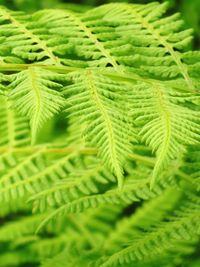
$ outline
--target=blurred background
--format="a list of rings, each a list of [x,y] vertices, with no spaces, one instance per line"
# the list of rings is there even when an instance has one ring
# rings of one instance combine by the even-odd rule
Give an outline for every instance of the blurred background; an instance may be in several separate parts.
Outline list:
[[[11,9],[16,10],[23,10],[27,12],[33,12],[45,8],[68,8],[75,11],[79,12],[83,12],[91,7],[96,6],[107,3],[114,2],[118,2],[141,3],[146,3],[155,2],[156,0],[97,0],[71,0],[73,1],[65,0],[0,0],[0,5],[4,5]],[[180,12],[186,23],[186,27],[192,27],[195,32],[194,44],[194,48],[198,49],[200,46],[200,0],[168,0],[170,8],[168,13]],[[164,2],[164,0],[157,0],[159,2]]]

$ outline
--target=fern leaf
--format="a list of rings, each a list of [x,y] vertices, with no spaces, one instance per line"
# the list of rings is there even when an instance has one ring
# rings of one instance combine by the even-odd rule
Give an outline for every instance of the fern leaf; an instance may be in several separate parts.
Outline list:
[[[49,64],[60,64],[60,61],[58,57],[54,55],[53,49],[49,44],[49,37],[48,32],[44,24],[42,24],[37,21],[32,21],[32,16],[26,14],[22,12],[11,11],[6,8],[1,7],[0,12],[1,23],[0,24],[0,32],[1,36],[7,36],[7,38],[1,43],[5,46],[11,48],[11,53],[16,56],[22,59],[26,59],[32,61],[44,61]]]
[[[101,265],[103,267],[121,265],[132,262],[136,261],[141,260],[147,256],[149,257],[151,253],[153,254],[161,252],[163,248],[170,247],[172,244],[172,242],[176,242],[178,240],[187,240],[191,239],[193,235],[199,231],[198,227],[199,217],[200,216],[199,211],[199,203],[197,204],[189,201],[181,212],[180,210],[176,218],[172,217],[170,222],[161,224],[156,230],[148,233],[144,233],[143,236],[140,233],[140,238],[137,240],[136,245],[131,245],[112,255],[105,263]]]
[[[131,68],[132,68],[141,74],[146,72],[149,75],[160,79],[160,77],[167,78],[176,77],[180,75],[183,77],[188,88],[188,90],[195,91],[195,87],[194,82],[188,67],[182,61],[182,51],[188,49],[188,46],[192,38],[191,35],[191,29],[186,31],[182,30],[183,21],[179,19],[179,15],[176,14],[165,18],[162,18],[163,13],[165,13],[167,9],[167,3],[160,4],[155,2],[145,5],[110,4],[107,12],[104,17],[105,20],[115,20],[122,23],[119,27],[119,31],[126,41],[133,45],[132,52],[136,55],[128,57],[126,62],[130,61]],[[124,25],[130,26],[125,28]],[[164,64],[162,64],[162,60],[164,60]]]
[[[164,85],[157,82],[150,85],[140,84],[133,88],[133,116],[135,117],[137,124],[141,127],[140,136],[157,154],[157,160],[154,169],[151,181],[151,185],[152,187],[158,178],[162,170],[168,166],[170,161],[176,158],[184,149],[184,145],[193,144],[198,143],[200,134],[199,121],[199,112],[194,109],[181,106],[181,101],[187,101],[187,95],[190,96],[190,94],[184,94],[181,100],[182,94],[171,89],[165,85]]]
[[[73,153],[73,152],[54,159],[54,160],[49,162],[47,157],[48,151],[47,147],[43,146],[37,149],[36,152],[26,156],[22,154],[20,160],[19,159],[20,154],[18,154],[18,161],[11,166],[7,166],[7,170],[3,172],[0,181],[0,198],[2,203],[5,202],[22,198],[30,194],[34,194],[39,192],[45,189],[47,185],[49,186],[54,183],[58,182],[62,179],[66,178],[69,173],[76,168],[78,171],[79,167],[73,162],[74,158],[77,159],[77,152]],[[60,195],[56,193],[56,197]]]
[[[34,212],[38,211],[42,212],[48,209],[49,205],[52,208],[63,205],[66,203],[71,202],[76,199],[80,198],[86,195],[96,194],[99,192],[99,188],[101,184],[105,185],[111,182],[115,183],[115,178],[110,172],[100,165],[95,164],[94,166],[87,166],[87,168],[82,169],[78,170],[76,168],[68,174],[68,177],[59,183],[54,183],[52,186],[45,190],[43,190],[37,194],[32,196],[29,200],[34,202],[33,207],[34,205]]]
[[[171,182],[165,183],[155,186],[153,190],[149,190],[148,181],[141,181],[137,182],[131,184],[129,183],[121,189],[115,189],[106,191],[106,193],[102,194],[96,194],[88,196],[84,196],[62,205],[54,211],[50,213],[47,217],[39,226],[37,230],[38,231],[51,220],[58,216],[62,216],[69,213],[78,213],[90,208],[93,207],[93,208],[103,204],[114,204],[121,205],[124,203],[129,204],[133,202],[138,201],[141,199],[145,199],[146,200],[160,194],[163,189],[170,186]],[[32,204],[38,206],[37,195],[34,200],[34,196],[31,200],[36,203]],[[43,200],[41,199],[41,205]]]
[[[69,10],[50,10],[46,11],[40,11],[34,15],[34,20],[41,21],[41,23],[45,23],[46,27],[50,30],[51,34],[55,35],[60,41],[56,46],[55,42],[55,50],[61,57],[61,62],[66,65],[70,65],[83,64],[87,66],[99,66],[104,67],[108,65],[113,67],[117,71],[121,72],[121,66],[118,65],[116,54],[118,53],[113,53],[110,43],[113,39],[112,35],[116,35],[115,34],[112,23],[106,24],[99,19],[90,15],[89,13],[83,14],[76,13]],[[74,58],[70,57],[74,54]],[[106,38],[102,37],[105,35]],[[62,56],[65,55],[65,58]]]
[[[142,207],[139,207],[134,214],[127,218],[126,217],[119,221],[116,227],[115,231],[111,232],[104,247],[105,250],[110,254],[114,253],[116,250],[120,250],[123,245],[130,244],[130,239],[134,239],[135,236],[137,236],[146,229],[148,229],[158,222],[165,218],[178,202],[182,196],[182,192],[177,190],[178,189],[170,188],[165,190],[162,194],[154,198],[149,200],[147,203],[143,203]]]
[[[42,152],[41,150],[24,158],[22,157],[21,161],[18,161],[17,164],[8,169],[1,177],[0,182],[1,202],[24,197],[26,191],[27,192],[34,192],[34,190],[31,186],[26,179],[27,179],[28,176],[31,176],[41,171],[41,163],[42,159],[41,158]]]
[[[9,98],[14,102],[13,107],[17,110],[23,115],[29,117],[32,131],[32,143],[34,144],[36,141],[36,137],[39,130],[47,120],[55,114],[59,112],[64,105],[64,99],[58,89],[62,88],[62,85],[58,81],[63,79],[63,76],[49,71],[34,67],[31,67],[26,70],[19,73],[15,74],[11,77],[12,81],[10,85],[10,89]]]
[[[174,267],[198,264],[197,249],[199,245],[199,237],[200,201],[198,196],[200,175],[200,155],[199,151],[200,129],[199,89],[200,85],[200,51],[191,51],[192,29],[186,29],[178,14],[165,16],[168,4],[155,2],[143,5],[137,4],[114,3],[103,5],[80,12],[64,9],[42,10],[31,14],[0,7],[0,225],[0,248],[0,265],[7,266],[51,265],[88,266],[158,267]],[[32,234],[39,231],[45,225],[44,230],[36,236]],[[42,214],[31,216],[31,210]]]
[[[75,84],[68,86],[64,92],[67,95],[72,96],[69,99],[69,105],[68,112],[72,113],[72,115],[80,116],[86,124],[86,129],[84,133],[87,140],[98,148],[98,153],[99,155],[107,165],[110,165],[118,180],[119,187],[122,187],[123,181],[123,163],[127,154],[131,152],[130,145],[130,141],[134,139],[134,135],[131,131],[132,126],[130,122],[129,115],[125,107],[126,103],[126,97],[122,95],[124,94],[119,84],[106,77],[98,75],[89,70],[84,76],[77,72],[75,79]]]
[[[23,217],[16,221],[12,221],[7,224],[3,227],[1,227],[0,232],[0,238],[1,242],[15,241],[21,237],[27,235],[34,234],[34,233],[39,222],[45,217],[44,214],[39,214],[39,215]]]

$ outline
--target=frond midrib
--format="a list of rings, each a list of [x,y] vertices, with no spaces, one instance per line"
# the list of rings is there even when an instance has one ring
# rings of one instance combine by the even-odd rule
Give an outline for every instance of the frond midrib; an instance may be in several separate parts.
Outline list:
[[[94,101],[94,102],[102,116],[106,125],[108,136],[109,148],[108,148],[110,151],[111,161],[113,164],[113,168],[116,175],[118,179],[119,184],[120,188],[122,185],[121,175],[122,176],[121,170],[119,164],[119,160],[118,158],[116,149],[117,145],[115,141],[116,139],[113,127],[113,124],[111,120],[110,116],[108,112],[104,106],[100,98],[96,87],[94,82],[95,80],[91,71],[89,71],[87,72],[87,76],[90,92],[91,97]]]
[[[161,89],[157,84],[154,84],[154,89],[156,90],[156,94],[158,97],[158,110],[160,110],[161,114],[161,118],[162,118],[165,129],[164,136],[164,140],[161,145],[161,146],[158,151],[158,158],[155,165],[153,172],[153,176],[151,182],[151,186],[152,188],[155,183],[155,181],[159,172],[161,165],[163,165],[165,159],[166,159],[171,143],[172,134],[171,119],[171,114],[169,110],[169,108],[165,102],[163,93]]]
[[[40,118],[42,110],[42,98],[41,91],[37,83],[37,75],[34,68],[32,67],[28,68],[30,80],[32,86],[31,87],[33,90],[34,99],[36,110],[35,109],[31,119],[32,131],[32,144],[35,144],[36,140],[37,132],[38,132],[39,124],[40,120],[37,118]]]

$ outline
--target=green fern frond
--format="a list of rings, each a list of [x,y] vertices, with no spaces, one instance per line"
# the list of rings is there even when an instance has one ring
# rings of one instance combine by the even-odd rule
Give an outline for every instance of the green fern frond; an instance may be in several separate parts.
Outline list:
[[[69,107],[67,111],[82,118],[82,121],[86,123],[86,129],[84,134],[87,140],[98,148],[98,153],[107,165],[110,165],[118,180],[119,187],[122,187],[123,181],[123,163],[127,154],[131,152],[130,141],[134,140],[133,128],[129,117],[128,108],[125,107],[126,103],[126,89],[121,89],[122,84],[113,81],[92,71],[88,71],[84,75],[80,73],[74,74],[75,84],[68,86],[64,92],[67,96],[71,96],[69,99]],[[126,87],[125,82],[122,86]]]
[[[121,249],[124,244],[130,243],[130,239],[132,239],[146,229],[148,229],[157,223],[157,221],[162,221],[174,207],[178,202],[182,195],[182,192],[177,190],[178,189],[170,188],[165,190],[162,194],[154,198],[149,200],[148,203],[144,203],[142,207],[138,208],[136,212],[129,217],[125,217],[124,219],[120,220],[114,232],[112,232],[108,238],[106,243],[104,249],[110,253],[112,253],[117,250]]]
[[[79,167],[73,162],[77,157],[78,151],[70,153],[68,151],[67,155],[56,156],[52,161],[48,161],[47,153],[50,151],[47,147],[43,146],[37,149],[35,153],[26,156],[22,153],[20,161],[16,162],[15,164],[8,168],[6,172],[4,171],[1,177],[0,182],[0,198],[2,202],[9,201],[21,198],[30,195],[34,194],[43,190],[48,186],[48,187],[52,184],[58,182],[62,179],[66,178],[69,174],[71,172],[75,169],[78,171]],[[59,193],[55,195],[59,197]]]
[[[157,226],[155,231],[151,231],[140,235],[137,239],[136,245],[131,245],[112,255],[105,263],[101,265],[102,267],[107,266],[116,266],[117,264],[122,265],[127,263],[136,261],[141,260],[147,256],[153,255],[154,253],[159,254],[164,249],[171,246],[175,242],[178,240],[187,240],[192,238],[195,233],[199,233],[199,215],[200,217],[199,208],[199,203],[195,203],[192,201],[185,204],[184,209],[177,212],[177,216],[171,217],[169,221],[161,224]]]
[[[190,146],[188,149],[187,153],[185,154],[184,161],[181,167],[181,173],[187,177],[188,181],[190,180],[192,184],[197,191],[200,191],[199,180],[200,182],[200,147],[198,146]]]
[[[189,108],[181,105],[182,101],[189,101],[190,94],[184,94],[183,98],[181,93],[175,91],[166,86],[155,82],[150,86],[146,84],[139,84],[133,87],[133,95],[132,99],[133,107],[133,114],[135,121],[141,128],[140,135],[143,141],[147,143],[157,155],[157,159],[152,176],[151,185],[152,187],[154,185],[155,181],[160,175],[162,170],[168,166],[170,161],[174,159],[184,151],[184,145],[193,144],[198,143],[200,134],[199,121],[199,112],[195,110],[195,107]]]
[[[193,78],[187,66],[182,61],[183,54],[181,52],[187,49],[192,38],[191,34],[192,30],[183,30],[183,21],[179,19],[179,14],[172,15],[164,18],[161,16],[167,11],[167,6],[166,2],[161,5],[157,2],[144,5],[111,4],[108,7],[109,11],[104,15],[104,20],[115,20],[122,24],[118,29],[120,33],[125,39],[129,43],[133,45],[132,51],[134,55],[126,58],[128,64],[136,71],[141,74],[146,72],[146,74],[154,77],[160,79],[160,77],[173,79],[181,75],[183,78],[189,90],[194,90]]]
[[[116,180],[115,177],[107,170],[99,164],[94,164],[85,168],[77,170],[76,168],[69,173],[64,180],[59,183],[55,183],[47,189],[42,191],[30,198],[30,201],[34,201],[34,211],[40,210],[41,213],[49,207],[54,207],[54,208],[63,204],[71,202],[74,200],[87,195],[95,194],[99,192],[99,188],[101,184],[104,186],[111,182],[115,184]]]
[[[16,74],[12,74],[11,80],[9,97],[13,102],[13,107],[20,112],[23,116],[27,116],[30,120],[32,132],[32,144],[36,143],[36,138],[38,131],[45,122],[55,114],[59,112],[64,105],[64,100],[61,93],[56,90],[60,90],[63,86],[57,81],[65,79],[63,76],[49,71],[34,67],[31,67],[26,70]]]
[[[41,172],[43,163],[44,159],[42,159],[42,150],[40,150],[30,156],[21,159],[21,161],[11,168],[5,173],[1,176],[0,182],[0,186],[1,196],[0,198],[2,202],[17,198],[24,197],[26,191],[27,192],[34,192],[34,190],[28,182],[27,179],[28,175],[29,177]]]
[[[108,65],[112,66],[115,70],[120,72],[121,69],[118,63],[115,55],[112,51],[112,41],[115,34],[115,30],[112,23],[105,24],[100,18],[91,16],[90,13],[79,14],[68,10],[50,10],[46,11],[41,11],[35,14],[34,18],[44,23],[53,35],[58,36],[60,43],[55,46],[55,51],[61,56],[61,60],[63,64],[76,66],[77,64],[85,66],[93,66],[104,67]],[[74,58],[70,56],[74,54]],[[113,47],[115,44],[113,42]],[[62,56],[65,55],[65,58]],[[60,39],[65,38],[62,40]]]
[[[38,215],[27,217],[21,218],[18,220],[9,222],[4,226],[1,227],[0,232],[0,241],[2,242],[15,241],[21,237],[27,235],[27,236],[32,234],[33,235],[36,229],[39,222],[45,217],[44,214],[36,214]]]
[[[19,58],[32,61],[40,61],[42,60],[49,64],[60,64],[59,58],[55,56],[53,52],[53,48],[49,44],[48,33],[44,24],[39,23],[39,21],[32,21],[32,16],[26,14],[22,12],[11,11],[1,6],[0,13],[0,32],[1,36],[8,36],[2,43],[3,46],[7,46],[11,49],[11,53]]]
[[[103,194],[95,194],[87,196],[87,195],[71,201],[67,200],[67,202],[59,203],[61,205],[54,211],[50,212],[49,216],[40,224],[37,231],[38,231],[46,224],[53,219],[58,216],[63,216],[70,213],[78,213],[90,208],[94,208],[104,204],[113,204],[117,205],[128,204],[142,200],[142,199],[147,200],[156,196],[157,195],[161,194],[164,189],[171,186],[171,181],[166,181],[158,184],[151,190],[148,185],[148,180],[142,180],[142,181],[124,184],[123,189],[118,189],[120,188],[108,190]],[[40,194],[32,197],[31,199],[34,203],[33,204],[34,208],[44,207],[45,199],[42,194]],[[54,200],[50,194],[51,199],[53,203],[58,202]],[[42,197],[40,200],[40,196]],[[41,210],[44,211],[44,209]]]

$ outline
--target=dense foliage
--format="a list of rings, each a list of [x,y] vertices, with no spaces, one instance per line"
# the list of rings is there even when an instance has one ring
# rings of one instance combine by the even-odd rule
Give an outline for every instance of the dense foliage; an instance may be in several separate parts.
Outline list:
[[[200,225],[200,93],[200,54],[198,47],[199,1],[182,1],[180,5],[187,23],[182,20],[181,15],[171,11],[177,9],[174,1],[161,3],[148,1],[134,1],[134,3],[112,3],[101,5],[104,1],[84,1],[84,3],[69,3],[58,1],[31,1],[3,1],[0,10],[0,212],[0,266],[5,267],[15,266],[70,267],[107,267],[112,266],[133,267],[196,267],[200,265],[199,243]],[[187,18],[187,9],[193,10],[193,19]],[[190,24],[195,30],[188,28]]]

